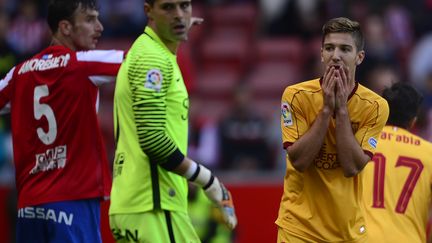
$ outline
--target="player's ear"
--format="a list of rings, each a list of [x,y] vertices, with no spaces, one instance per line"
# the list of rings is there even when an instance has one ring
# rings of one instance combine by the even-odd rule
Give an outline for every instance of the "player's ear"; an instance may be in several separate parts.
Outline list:
[[[321,48],[320,51],[320,57],[322,64],[324,61],[323,52],[323,48]]]
[[[58,25],[58,29],[62,35],[69,36],[71,34],[72,30],[72,26],[70,22],[66,20],[61,20]]]
[[[415,125],[417,121],[418,117],[417,116],[413,118],[412,118],[409,123],[409,128],[413,128]]]
[[[152,13],[151,9],[152,11],[152,6],[146,2],[144,4],[144,11],[148,19],[148,20],[152,20],[153,18]]]
[[[356,65],[360,65],[363,61],[365,56],[365,52],[363,50],[359,52],[358,53],[356,59]]]

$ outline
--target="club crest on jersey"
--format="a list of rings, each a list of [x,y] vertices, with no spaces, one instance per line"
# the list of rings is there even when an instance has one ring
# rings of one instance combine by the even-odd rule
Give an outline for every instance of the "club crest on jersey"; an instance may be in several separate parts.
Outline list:
[[[283,121],[285,127],[294,125],[293,124],[293,120],[292,117],[291,108],[289,104],[285,102],[283,102],[281,106],[281,113]]]
[[[159,92],[162,87],[163,77],[161,71],[158,69],[152,69],[148,71],[146,77],[145,88],[153,89],[154,90],[158,92]]]

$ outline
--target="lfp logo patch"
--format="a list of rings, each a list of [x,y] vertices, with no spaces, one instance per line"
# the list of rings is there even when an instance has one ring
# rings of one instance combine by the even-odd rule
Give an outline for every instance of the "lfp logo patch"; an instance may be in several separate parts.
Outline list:
[[[293,122],[291,108],[288,103],[284,102],[281,105],[281,113],[283,121],[285,127],[294,125],[293,124]]]
[[[371,137],[372,138],[369,138],[368,142],[371,147],[376,148],[377,144],[377,140],[375,138]]]
[[[161,71],[158,69],[152,69],[147,72],[145,86],[147,88],[152,89],[158,92],[159,92],[162,87],[163,77]]]
[[[51,59],[53,56],[52,54],[46,54],[42,56],[42,59],[45,60]]]

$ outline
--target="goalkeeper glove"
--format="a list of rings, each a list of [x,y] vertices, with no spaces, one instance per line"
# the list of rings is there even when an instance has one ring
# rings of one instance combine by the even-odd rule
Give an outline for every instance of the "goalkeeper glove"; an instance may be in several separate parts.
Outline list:
[[[188,169],[185,174],[186,178],[203,188],[205,193],[207,197],[217,205],[221,212],[225,223],[230,229],[234,229],[237,224],[237,219],[231,194],[219,180],[219,179],[212,174],[210,170],[203,166],[193,161],[191,165]]]

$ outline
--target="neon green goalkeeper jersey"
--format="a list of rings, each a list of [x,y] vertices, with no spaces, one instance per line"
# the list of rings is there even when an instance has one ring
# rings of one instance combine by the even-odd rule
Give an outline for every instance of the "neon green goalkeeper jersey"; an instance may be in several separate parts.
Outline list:
[[[163,168],[164,163],[169,163],[177,153],[177,160],[187,153],[188,115],[189,101],[187,92],[175,55],[170,52],[151,28],[147,27],[144,32],[134,43],[128,53],[119,71],[115,88],[114,105],[114,120],[116,143],[116,148],[113,172],[113,184],[111,194],[111,203],[109,214],[138,213],[158,209],[187,212],[187,181],[182,177]]]

